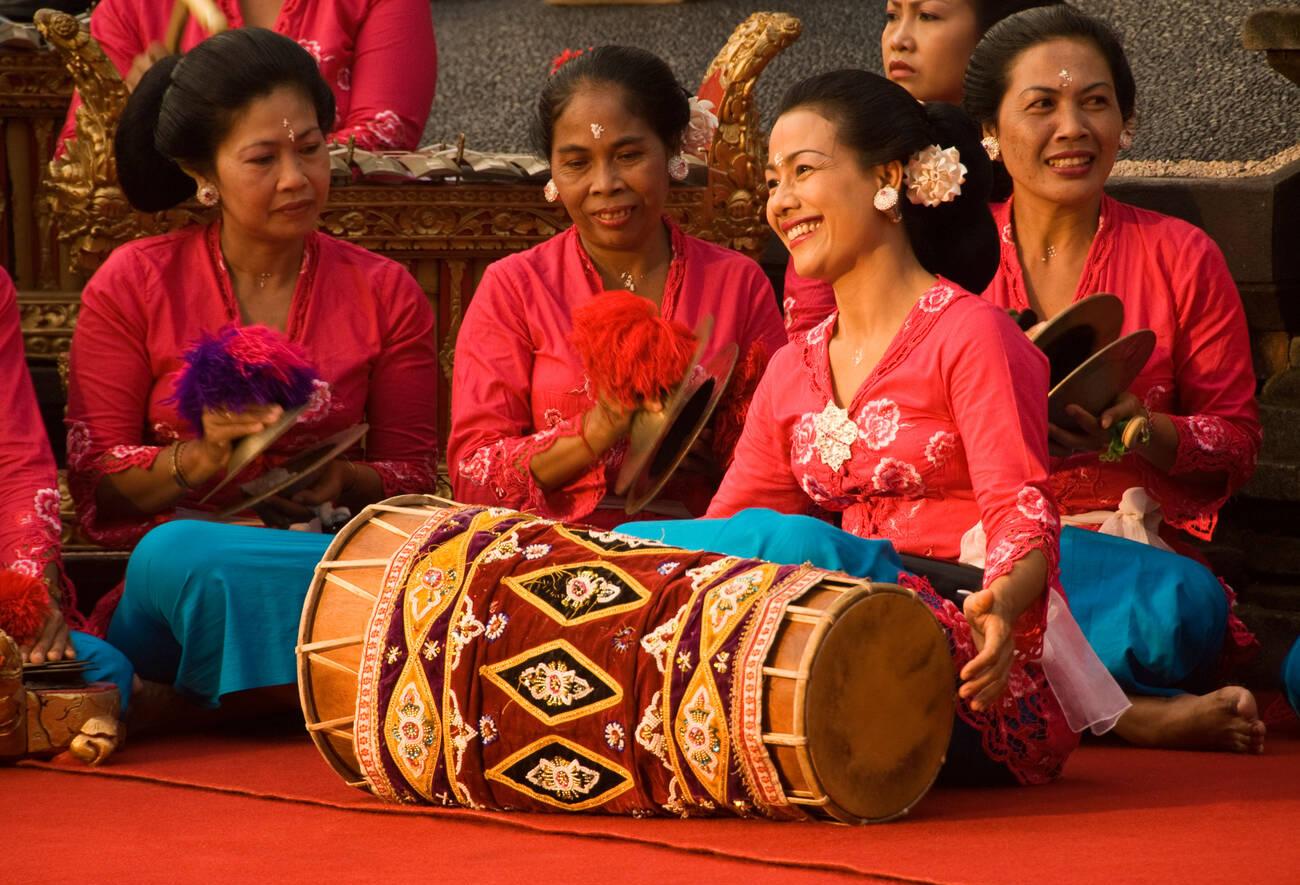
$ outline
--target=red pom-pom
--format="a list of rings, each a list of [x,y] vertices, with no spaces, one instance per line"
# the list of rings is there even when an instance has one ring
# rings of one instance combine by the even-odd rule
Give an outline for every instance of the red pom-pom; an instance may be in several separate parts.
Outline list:
[[[39,635],[49,611],[50,599],[47,586],[42,580],[11,570],[0,570],[0,629],[21,645],[34,641]]]
[[[645,400],[663,399],[685,376],[697,343],[693,331],[683,323],[662,318],[656,305],[646,299],[626,291],[609,291],[597,295],[594,300],[575,311],[571,340],[579,354],[591,385],[591,392],[608,402],[631,410]]]

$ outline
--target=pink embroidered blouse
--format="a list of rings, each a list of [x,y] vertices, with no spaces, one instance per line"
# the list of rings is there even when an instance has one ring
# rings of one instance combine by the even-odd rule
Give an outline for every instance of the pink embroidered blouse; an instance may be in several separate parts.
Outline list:
[[[834,400],[828,349],[838,311],[774,355],[754,397],[734,461],[707,513],[720,518],[757,505],[798,514],[818,508],[842,512],[842,528],[860,536],[890,540],[900,552],[957,561],[963,534],[981,521],[987,536],[985,584],[1001,576],[1031,550],[1041,550],[1055,570],[1059,521],[1047,484],[1046,397],[1048,363],[1003,312],[943,279],[918,300],[879,363],[843,409]]]
[[[417,148],[436,92],[437,54],[429,0],[284,0],[273,30],[297,41],[314,57],[337,102],[332,141],[345,144],[353,137],[357,147],[374,150]],[[123,77],[129,71],[134,57],[145,51],[150,43],[164,39],[173,4],[154,0],[100,0],[91,17],[90,31]],[[209,35],[192,16],[181,33],[180,51],[188,51]],[[245,25],[238,0],[215,0],[233,29]],[[81,100],[75,94],[58,141],[61,153],[63,141],[75,136],[75,114]]]
[[[549,447],[555,438],[579,434],[582,414],[593,405],[579,357],[569,342],[573,311],[603,289],[599,275],[573,227],[540,245],[496,262],[486,270],[458,334],[452,390],[452,429],[448,444],[448,466],[457,501],[508,506],[566,520],[588,519],[612,487],[626,447],[620,445],[564,487],[547,492],[537,485],[529,466],[533,455]],[[756,263],[732,251],[686,235],[669,222],[673,254],[661,307],[662,314],[694,327],[705,313],[715,317],[705,361],[730,342],[739,345],[741,360],[758,349],[773,352],[786,341],[772,288]],[[675,477],[665,496],[683,501],[692,512],[702,512],[713,488],[683,476]]]
[[[106,474],[149,465],[174,441],[195,436],[170,402],[186,348],[201,334],[240,320],[240,313],[220,251],[218,222],[127,243],[116,250],[85,286],[71,354],[71,374],[67,416],[69,481],[82,526],[96,543],[128,547],[171,512],[129,520],[108,520],[97,514],[95,491]],[[284,334],[305,350],[320,374],[316,393],[300,421],[239,478],[252,478],[316,442],[365,420],[370,426],[360,461],[380,475],[385,495],[431,491],[435,485],[438,370],[430,304],[415,280],[397,263],[323,234],[309,235]],[[244,497],[233,481],[203,507],[220,511]],[[180,506],[195,508],[207,489],[201,488],[181,499]]]
[[[14,285],[5,271],[0,268],[0,407],[4,415],[0,435],[0,567],[12,569],[32,577],[43,578],[45,567],[59,558],[61,529],[60,504],[55,465],[27,368]]]
[[[1220,250],[1203,231],[1183,221],[1103,197],[1099,227],[1079,281],[1074,300],[1102,291],[1118,295],[1125,303],[1124,333],[1145,327],[1157,333],[1156,350],[1130,390],[1152,410],[1171,415],[1179,436],[1176,461],[1167,475],[1136,454],[1129,454],[1117,463],[1102,463],[1094,452],[1076,454],[1053,461],[1052,487],[1064,514],[1116,508],[1125,489],[1143,486],[1160,502],[1166,523],[1202,538],[1211,537],[1221,505],[1252,475],[1262,439],[1257,410],[1249,337],[1241,299]],[[1002,242],[1000,270],[983,296],[1001,308],[1027,309],[1028,298],[1012,232],[1011,201],[993,207]]]

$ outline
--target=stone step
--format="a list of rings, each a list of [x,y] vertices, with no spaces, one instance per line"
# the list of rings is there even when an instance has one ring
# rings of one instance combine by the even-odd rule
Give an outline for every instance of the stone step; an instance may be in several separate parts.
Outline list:
[[[1300,406],[1261,403],[1259,407],[1260,418],[1264,433],[1260,458],[1276,462],[1300,463]]]
[[[1300,633],[1300,612],[1274,609],[1252,604],[1238,605],[1237,613],[1259,640],[1261,645],[1260,654],[1238,671],[1232,674],[1234,681],[1238,680],[1255,689],[1275,689],[1279,687],[1281,665],[1288,651]]]
[[[1244,494],[1251,497],[1275,501],[1300,501],[1300,463],[1280,461],[1261,458],[1251,479],[1242,490]]]
[[[1243,570],[1255,576],[1265,575],[1296,579],[1294,583],[1300,586],[1300,538],[1261,533],[1221,523],[1213,543],[1203,547],[1203,555],[1216,567],[1216,572],[1227,577],[1225,570],[1231,567],[1237,575]]]
[[[1239,589],[1239,601],[1244,605],[1276,612],[1286,612],[1295,614],[1300,618],[1300,584],[1253,583],[1244,589]]]

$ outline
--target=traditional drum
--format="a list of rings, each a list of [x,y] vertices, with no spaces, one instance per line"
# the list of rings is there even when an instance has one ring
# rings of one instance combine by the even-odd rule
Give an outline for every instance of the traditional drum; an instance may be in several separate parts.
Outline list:
[[[402,496],[367,508],[341,531],[319,565],[304,607],[298,652],[300,694],[309,732],[328,763],[352,785],[396,801],[508,810],[592,810],[633,815],[723,813],[784,819],[826,818],[855,824],[903,815],[928,789],[942,764],[953,724],[955,681],[947,638],[924,603],[902,587],[856,580],[807,566],[788,566],[673,548],[612,532],[565,525],[499,508],[465,507],[428,496]]]

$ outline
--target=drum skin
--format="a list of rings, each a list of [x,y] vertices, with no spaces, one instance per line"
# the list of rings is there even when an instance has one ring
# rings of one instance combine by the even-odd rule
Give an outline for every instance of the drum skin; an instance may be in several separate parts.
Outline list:
[[[627,755],[611,757],[610,746],[576,745],[570,723],[555,726],[554,746],[578,752],[569,771],[605,772],[599,762],[609,762],[636,784],[632,793],[615,803],[547,801],[547,807],[500,799],[508,759],[484,774],[472,752],[465,755],[467,773],[452,780],[456,790],[414,791],[370,779],[356,752],[359,681],[366,641],[394,552],[427,523],[459,505],[429,496],[402,496],[368,508],[339,533],[319,566],[305,602],[298,649],[300,694],[309,732],[325,759],[350,785],[406,801],[461,800],[484,807],[692,814],[730,812],[784,819],[822,818],[852,823],[886,820],[904,813],[929,789],[942,763],[953,723],[955,683],[946,637],[927,607],[909,590],[802,567],[780,567],[782,576],[735,623],[730,654],[711,659],[710,690],[730,711],[721,742],[733,755],[722,771],[739,769],[743,777],[705,791],[689,775],[688,757],[701,746],[691,718],[699,704],[686,698],[706,664],[705,639],[687,648],[688,623],[700,624],[712,585],[697,578],[682,590],[696,607],[672,637],[687,654],[668,649],[666,674],[646,684],[643,664],[636,680],[622,676],[628,709],[655,711],[660,695],[646,688],[662,678],[667,688],[658,721],[662,743],[677,741],[666,755],[678,770],[666,792],[667,776],[633,744],[634,719],[626,720]],[[518,747],[517,782],[529,765],[551,789],[561,758],[524,752],[537,733],[513,733],[505,727],[492,736],[494,759]],[[501,689],[523,691],[501,679],[508,661],[474,658],[477,682],[461,694],[477,703]],[[690,553],[732,575],[779,567],[710,554]],[[575,634],[533,626],[536,643]],[[595,647],[575,649],[584,663],[607,662]],[[511,624],[524,623],[538,603],[511,614]],[[636,555],[623,550],[609,558],[627,568]],[[642,795],[641,808],[627,805],[631,795]],[[742,672],[754,674],[747,694]],[[673,661],[681,671],[674,683]]]

